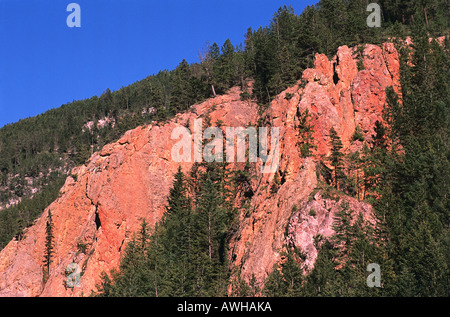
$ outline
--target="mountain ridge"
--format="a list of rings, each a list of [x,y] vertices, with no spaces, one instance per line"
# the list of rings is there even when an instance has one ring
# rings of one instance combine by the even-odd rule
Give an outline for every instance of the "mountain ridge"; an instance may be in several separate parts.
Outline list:
[[[361,54],[365,69],[358,71],[357,48],[340,47],[331,62],[324,54],[315,54],[315,68],[305,70],[301,79],[274,99],[264,115],[258,116],[258,104],[250,100],[242,101],[240,88],[232,88],[228,94],[215,97],[192,107],[191,111],[178,115],[166,124],[142,126],[127,132],[117,142],[104,146],[102,150],[93,154],[87,164],[74,168],[60,192],[60,197],[48,207],[32,227],[26,230],[24,239],[11,241],[0,254],[0,296],[89,296],[99,282],[101,272],[117,268],[124,246],[143,218],[152,226],[161,218],[173,175],[179,165],[171,160],[171,149],[174,142],[170,138],[171,130],[177,126],[192,125],[195,118],[208,115],[212,124],[221,119],[223,126],[244,126],[257,124],[258,118],[265,117],[275,126],[280,127],[281,157],[279,171],[283,181],[275,195],[269,191],[274,182],[274,175],[257,175],[259,185],[253,184],[255,194],[251,201],[255,211],[248,217],[241,218],[238,233],[233,236],[230,248],[231,263],[241,268],[243,278],[248,280],[254,274],[259,281],[264,280],[278,261],[286,239],[291,240],[300,248],[310,253],[309,264],[314,263],[316,254],[311,239],[320,232],[326,236],[332,234],[331,221],[338,205],[318,194],[310,201],[310,194],[317,188],[316,161],[311,158],[301,158],[297,145],[298,137],[299,114],[307,109],[311,112],[316,150],[314,157],[328,156],[330,152],[328,130],[334,126],[343,142],[344,150],[363,145],[350,141],[357,125],[361,126],[365,139],[371,139],[375,122],[382,119],[382,111],[386,96],[384,90],[389,86],[398,87],[398,54],[390,43],[381,47],[367,44]],[[42,274],[46,219],[48,210],[52,211],[55,228],[55,253],[48,280],[44,284]],[[66,268],[71,263],[77,263],[82,271],[80,286],[69,288],[65,283],[67,277]],[[353,198],[347,198],[352,207],[370,217],[370,206]],[[306,212],[312,203],[316,205],[317,218],[292,211],[295,204]],[[183,162],[182,167],[186,172],[191,164]],[[287,226],[291,228],[287,237],[284,230]],[[306,223],[310,231],[303,231]],[[333,79],[336,73],[339,80]],[[305,222],[298,220],[307,217]]]

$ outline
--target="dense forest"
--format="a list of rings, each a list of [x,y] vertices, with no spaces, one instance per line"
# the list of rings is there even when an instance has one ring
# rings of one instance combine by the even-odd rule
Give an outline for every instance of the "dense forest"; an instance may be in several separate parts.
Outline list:
[[[173,70],[165,70],[114,92],[107,89],[101,96],[69,103],[38,116],[0,128],[0,204],[19,198],[21,202],[0,212],[0,249],[30,225],[54,199],[71,168],[86,161],[94,151],[117,139],[127,130],[154,121],[162,123],[196,103],[238,85],[244,88],[247,80],[254,80],[253,91],[243,91],[241,98],[254,98],[262,108],[268,107],[270,100],[299,79],[304,69],[311,66],[315,52],[333,56],[340,45],[379,44],[392,37],[402,38],[412,36],[413,54],[401,54],[402,102],[390,88],[384,116],[386,125],[377,124],[373,142],[366,144],[362,153],[354,153],[347,157],[340,153],[339,137],[332,138],[333,155],[328,159],[334,175],[327,186],[361,199],[356,182],[362,182],[368,193],[363,197],[374,205],[377,221],[375,228],[369,226],[359,217],[351,222],[352,214],[344,204],[334,223],[335,236],[330,239],[317,238],[316,245],[320,251],[314,270],[305,277],[302,273],[304,255],[289,247],[282,267],[274,270],[264,285],[230,278],[239,275],[230,268],[226,254],[228,239],[235,227],[236,213],[230,202],[249,174],[227,175],[225,167],[216,163],[196,166],[189,175],[177,173],[167,205],[167,213],[155,228],[149,228],[145,222],[128,247],[119,272],[113,272],[111,280],[106,274],[99,288],[100,296],[226,296],[229,281],[233,281],[233,295],[304,296],[449,296],[449,261],[450,257],[448,184],[449,180],[449,60],[446,42],[441,45],[428,41],[429,37],[448,35],[449,26],[448,5],[445,0],[413,1],[378,1],[382,10],[382,28],[367,28],[366,0],[321,0],[298,15],[289,7],[280,8],[267,26],[245,32],[243,44],[234,45],[228,40],[222,45],[206,43],[198,63],[189,64],[184,60]],[[364,284],[365,268],[372,261],[383,266],[383,288],[369,288]],[[343,167],[344,161],[366,176],[357,180]],[[304,139],[302,155],[310,156],[309,141]],[[309,135],[305,125],[305,139]]]

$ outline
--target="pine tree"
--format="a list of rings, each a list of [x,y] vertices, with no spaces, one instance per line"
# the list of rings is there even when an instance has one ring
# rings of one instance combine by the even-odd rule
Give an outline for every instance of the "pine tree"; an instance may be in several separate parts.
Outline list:
[[[387,91],[388,101],[386,109],[386,121],[391,130],[392,148],[382,165],[387,176],[380,179],[381,197],[375,204],[375,209],[379,223],[383,225],[380,229],[388,242],[384,248],[393,262],[393,271],[397,281],[396,289],[391,289],[401,296],[448,296],[448,278],[444,277],[449,268],[448,257],[449,242],[447,236],[449,231],[448,202],[449,163],[448,158],[449,149],[448,140],[449,128],[448,103],[448,68],[449,64],[448,53],[439,45],[429,40],[428,36],[421,27],[420,15],[415,15],[412,55],[402,50],[401,65],[401,76],[402,98],[401,103],[391,88]]]
[[[299,127],[298,125],[299,139],[298,144],[300,151],[300,156],[304,158],[312,155],[312,150],[316,149],[316,146],[314,144],[313,132],[313,128],[311,122],[311,116],[307,108],[304,112],[299,115]]]
[[[201,179],[196,208],[194,215],[194,231],[196,232],[195,245],[195,258],[194,260],[197,272],[202,272],[202,274],[197,276],[197,294],[225,294],[230,273],[227,267],[228,231],[233,220],[233,212],[230,208],[229,188],[227,188],[227,175],[222,167],[224,163],[209,163]]]
[[[361,157],[361,154],[358,150],[352,153],[347,156],[348,166],[348,174],[347,172],[348,177],[345,185],[346,193],[355,197],[360,200],[362,198],[360,193],[362,189],[364,180],[362,174],[363,161]]]
[[[46,233],[45,231],[46,237],[45,241],[44,258],[44,265],[43,269],[44,277],[44,283],[46,282],[49,277],[50,273],[50,266],[52,262],[53,259],[52,259],[54,251],[54,244],[53,240],[54,238],[53,234],[54,226],[50,209],[48,211],[46,226]]]
[[[341,151],[342,147],[342,143],[340,138],[334,128],[332,127],[329,132],[331,148],[331,154],[329,158],[330,163],[333,168],[334,180],[334,185],[336,189],[340,189],[341,182],[344,177],[343,169],[344,165],[343,159],[344,155]]]
[[[215,42],[211,48],[208,41],[205,48],[203,52],[199,53],[200,57],[201,65],[205,71],[207,84],[211,86],[212,95],[215,97],[216,95],[215,84],[216,86],[216,80],[214,72],[214,68],[218,58],[219,58],[220,54],[218,51],[218,47]]]
[[[112,279],[104,272],[102,275],[102,282],[97,288],[101,295],[99,296],[139,297],[137,296],[154,296],[152,289],[152,272],[149,271],[147,265],[147,259],[150,242],[150,233],[148,225],[144,217],[141,223],[140,230],[134,234],[132,238],[125,247],[124,255],[119,266],[119,272],[111,272]]]
[[[267,279],[263,291],[263,295],[271,297],[298,297],[303,295],[303,283],[304,279],[303,275],[304,271],[303,266],[304,256],[298,249],[289,247],[288,251],[282,252],[282,258],[284,258],[280,266],[275,265],[272,272]]]
[[[193,254],[194,236],[192,219],[191,200],[188,195],[187,185],[185,176],[179,167],[175,177],[174,183],[169,195],[165,214],[161,223],[163,229],[163,233],[160,242],[165,253],[167,253],[167,264],[170,271],[171,278],[168,293],[174,296],[186,296],[191,293],[192,285],[192,271],[191,267]]]
[[[232,273],[232,276],[236,276],[234,277],[231,283],[231,297],[255,297],[261,295],[261,289],[260,284],[257,280],[255,275],[252,274],[248,282],[242,278],[240,269],[236,267]]]
[[[192,99],[192,92],[190,82],[191,75],[189,65],[184,58],[182,61],[173,72],[173,86],[171,91],[170,102],[170,111],[174,114],[188,109],[194,103]]]
[[[336,269],[338,263],[336,260],[338,250],[330,240],[319,235],[314,238],[314,246],[318,251],[318,255],[313,268],[307,275],[305,283],[303,287],[305,296],[324,296],[328,297],[333,296],[338,296],[342,285],[342,281],[339,273]]]
[[[335,246],[339,248],[340,252],[340,256],[338,260],[342,263],[348,260],[349,250],[353,240],[353,229],[351,224],[353,219],[352,211],[350,209],[347,202],[342,202],[340,210],[336,214],[334,218],[332,227],[335,232],[331,241],[333,242]]]

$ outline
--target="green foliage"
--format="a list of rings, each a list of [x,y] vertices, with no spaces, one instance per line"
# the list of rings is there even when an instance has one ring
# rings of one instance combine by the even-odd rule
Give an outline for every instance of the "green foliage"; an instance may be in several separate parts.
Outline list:
[[[231,290],[232,288],[231,297],[255,297],[261,295],[261,287],[253,273],[248,282],[241,277],[240,270],[238,270],[232,274],[238,277],[232,281],[231,286],[232,284]]]
[[[31,186],[26,185],[28,179],[33,179],[33,186],[40,191],[53,190],[52,185],[66,177],[74,166],[84,164],[94,152],[100,150],[103,146],[116,140],[125,132],[138,126],[155,121],[163,122],[178,113],[189,110],[190,106],[212,96],[209,84],[216,83],[218,92],[223,93],[229,88],[239,83],[246,77],[243,61],[237,54],[244,54],[240,49],[236,51],[228,39],[222,49],[222,54],[213,46],[210,53],[215,62],[209,78],[204,66],[194,63],[190,65],[184,60],[172,71],[163,71],[113,92],[108,89],[99,97],[95,96],[84,100],[74,101],[35,117],[25,119],[13,124],[7,125],[0,129],[0,186],[9,188],[0,192],[0,203],[5,204],[11,199],[37,197],[32,194]],[[0,247],[4,246],[3,231],[11,232],[6,236],[10,239],[19,232],[13,229],[16,225],[3,226],[0,216]],[[12,218],[20,218],[15,207],[4,213],[11,214]],[[39,206],[38,198],[32,204]],[[100,125],[107,118],[106,124]]]
[[[252,97],[251,93],[250,93],[247,90],[243,91],[240,95],[240,99],[243,101],[250,100]]]
[[[412,54],[408,54],[407,48],[401,49],[401,76],[402,102],[391,88],[387,88],[387,103],[385,111],[385,123],[376,122],[371,142],[365,142],[362,152],[350,153],[347,158],[348,175],[342,189],[347,192],[354,192],[358,198],[371,198],[377,222],[373,225],[366,224],[361,215],[354,216],[345,204],[337,214],[333,227],[336,234],[328,240],[319,239],[317,245],[319,252],[314,268],[308,276],[304,285],[306,295],[317,296],[448,296],[449,244],[449,222],[448,183],[450,179],[448,158],[450,153],[448,140],[449,130],[449,104],[448,74],[449,60],[445,45],[439,45],[434,41],[430,42],[420,22],[420,16],[416,15],[415,34],[412,39],[414,46]],[[370,289],[364,284],[367,274],[364,270],[368,263],[378,263],[382,269],[382,287]],[[340,148],[338,140],[332,141],[332,152],[338,152]],[[360,183],[365,191],[359,194]],[[343,157],[338,154],[334,162]]]
[[[281,185],[280,175],[277,171],[274,175],[273,182],[271,186],[271,193],[274,194],[278,191]]]
[[[362,59],[359,59],[357,63],[357,67],[358,71],[366,70],[365,69],[364,63]]]
[[[16,205],[0,212],[0,250],[13,238],[20,240],[26,235],[26,228],[33,224],[34,220],[41,215],[45,208],[56,199],[59,192],[59,190],[64,183],[64,179],[59,179],[45,187],[45,189],[35,195],[33,199],[24,199]]]
[[[346,203],[341,203],[341,207],[334,217],[333,227],[335,234],[329,238],[324,238],[320,236],[316,237],[315,242],[315,247],[319,250],[319,254],[314,266],[302,286],[305,297],[306,296],[385,296],[389,294],[390,289],[385,287],[381,289],[373,288],[368,288],[366,281],[368,274],[366,270],[369,263],[383,263],[383,282],[387,284],[393,282],[389,277],[390,267],[386,263],[381,254],[381,248],[375,236],[372,226],[364,220],[361,214],[355,216],[355,214]]]
[[[294,94],[287,92],[285,95],[285,99],[288,100],[293,99],[291,98],[295,95]]]
[[[313,128],[311,122],[311,116],[307,108],[303,113],[299,114],[299,121],[298,130],[299,136],[298,141],[298,145],[300,152],[300,156],[303,158],[308,157],[312,155],[312,150],[316,149],[316,146],[314,144],[313,132]]]
[[[410,25],[419,20],[422,28],[434,35],[439,34],[441,35],[448,31],[449,26],[449,21],[448,2],[441,0],[411,1],[401,0],[395,1],[381,0],[379,2],[382,11],[384,20],[389,24],[393,24],[397,23],[405,25]]]
[[[263,291],[262,290],[263,295],[271,297],[294,297],[303,296],[303,292],[302,287],[304,278],[303,275],[303,267],[304,255],[295,248],[289,248],[288,251],[282,253],[283,260],[279,268],[276,264],[271,273],[266,280]]]
[[[43,282],[45,283],[47,280],[49,276],[50,272],[50,266],[52,262],[52,258],[54,251],[53,252],[54,246],[54,241],[53,243],[54,236],[53,234],[54,226],[52,218],[52,215],[50,210],[48,210],[47,220],[46,224],[46,228],[45,235],[46,233],[45,246],[44,252],[43,269]]]
[[[352,137],[352,140],[355,141],[362,141],[360,142],[364,141],[364,135],[360,126],[358,124],[355,129],[355,131]]]
[[[125,254],[120,266],[120,273],[111,274],[112,279],[105,273],[102,284],[97,287],[102,296],[225,296],[231,272],[229,268],[227,255],[229,234],[235,215],[231,202],[230,192],[227,188],[229,176],[224,170],[224,165],[211,163],[191,171],[190,175],[195,175],[198,184],[198,189],[190,188],[191,181],[187,179],[180,168],[177,173],[167,203],[166,213],[151,233],[144,222],[138,236],[127,245]]]
[[[343,170],[344,166],[344,162],[343,159],[344,155],[341,151],[343,146],[340,138],[334,128],[332,127],[329,132],[331,149],[331,154],[329,158],[330,164],[333,168],[334,180],[334,185],[336,189],[340,189],[342,181],[345,177]]]
[[[101,95],[69,103],[40,115],[0,128],[0,201],[3,206],[12,199],[20,198],[21,202],[0,212],[0,249],[13,238],[23,239],[29,226],[58,195],[58,191],[72,167],[86,162],[94,151],[117,139],[128,130],[153,121],[164,122],[180,112],[189,111],[190,106],[238,85],[243,89],[241,100],[257,99],[261,110],[269,109],[271,99],[299,80],[304,69],[312,66],[315,53],[334,55],[339,45],[379,44],[391,37],[412,36],[413,53],[400,48],[402,103],[392,88],[386,89],[387,103],[384,123],[377,122],[371,143],[365,140],[358,128],[351,139],[364,142],[363,150],[344,156],[341,141],[334,130],[330,130],[332,152],[329,159],[332,169],[319,162],[317,170],[324,198],[339,200],[342,191],[373,202],[376,218],[375,226],[368,225],[360,215],[354,216],[347,205],[343,205],[334,222],[335,235],[328,239],[317,237],[316,246],[319,252],[314,268],[304,278],[303,255],[290,248],[283,263],[273,271],[262,290],[255,278],[247,282],[237,278],[235,288],[238,295],[253,296],[261,292],[273,296],[391,296],[449,296],[449,180],[449,63],[447,41],[442,46],[428,38],[449,33],[448,3],[444,0],[410,1],[379,1],[383,17],[382,28],[368,28],[365,21],[367,0],[320,0],[316,5],[308,7],[298,16],[291,7],[284,6],[276,12],[268,26],[246,31],[244,46],[234,45],[227,39],[221,47],[217,44],[207,45],[199,63],[188,64],[184,59],[173,71],[164,70],[113,92],[108,89]],[[225,296],[231,274],[227,254],[229,236],[235,228],[236,217],[232,202],[238,192],[248,201],[253,195],[249,166],[231,175],[227,173],[226,164],[195,164],[188,176],[178,171],[168,200],[166,214],[154,228],[149,228],[145,222],[126,248],[119,272],[104,275],[99,290],[101,296]],[[299,149],[302,157],[312,156],[313,142],[309,114],[299,114]],[[383,285],[382,289],[369,289],[365,284],[367,263],[376,262],[382,267]],[[44,266],[44,280],[48,275],[52,254],[52,223],[49,211]],[[277,172],[271,191],[275,194],[282,182]],[[248,79],[254,79],[253,92],[246,91]],[[88,246],[79,244],[80,253]],[[364,68],[360,59],[358,69]],[[33,195],[32,187],[39,191]]]
[[[412,40],[415,44],[412,55],[403,55],[401,65],[402,105],[398,102],[397,97],[392,90],[387,91],[388,101],[386,112],[386,120],[391,128],[390,135],[392,139],[392,151],[385,154],[386,159],[377,161],[382,165],[385,177],[380,177],[377,185],[380,189],[381,198],[375,202],[377,215],[382,226],[382,233],[390,242],[387,252],[390,257],[395,260],[394,270],[398,278],[397,295],[408,296],[448,296],[449,244],[448,236],[449,228],[449,219],[448,184],[450,180],[449,145],[448,139],[449,131],[449,58],[447,49],[433,41],[429,42],[427,35],[417,22]]]

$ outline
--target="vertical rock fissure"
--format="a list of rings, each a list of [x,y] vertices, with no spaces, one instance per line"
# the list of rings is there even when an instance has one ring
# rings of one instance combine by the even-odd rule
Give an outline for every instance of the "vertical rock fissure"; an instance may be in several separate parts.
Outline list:
[[[91,205],[94,206],[95,210],[94,211],[94,221],[96,228],[97,232],[100,229],[101,225],[100,217],[99,216],[97,203],[96,205],[93,200],[89,197],[88,192],[89,179],[87,179],[86,182],[86,187],[85,194],[86,198],[90,201]]]
[[[97,209],[96,207],[95,216],[95,220],[96,230],[99,230],[101,226],[101,223]]]
[[[337,84],[339,81],[339,75],[337,73],[336,68],[339,64],[339,57],[340,56],[336,55],[336,61],[337,62],[333,63],[333,79],[334,85],[338,85]]]
[[[333,81],[334,85],[338,85],[337,84],[339,81],[339,77],[336,71],[337,62],[333,64]]]

